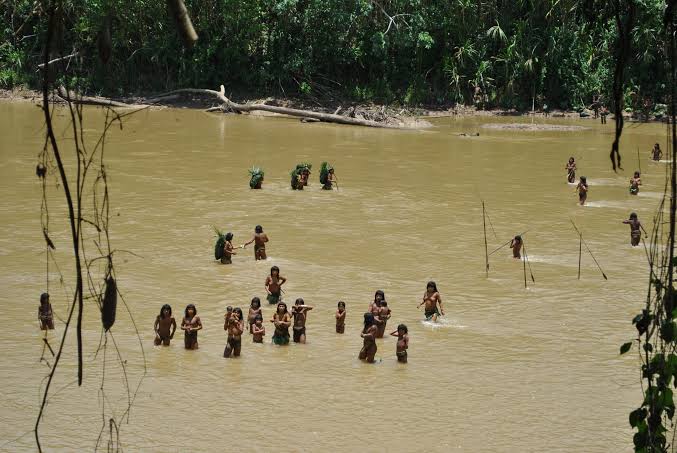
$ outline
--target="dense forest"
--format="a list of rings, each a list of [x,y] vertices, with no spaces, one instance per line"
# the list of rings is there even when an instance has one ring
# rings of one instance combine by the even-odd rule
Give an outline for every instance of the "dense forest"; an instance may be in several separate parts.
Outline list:
[[[184,48],[164,1],[154,0],[62,0],[53,57],[78,54],[67,61],[74,75],[67,83],[89,93],[112,95],[157,92],[183,87],[217,88],[222,83],[233,96],[303,96],[313,99],[345,99],[416,105],[460,103],[525,110],[544,107],[570,109],[590,105],[596,94],[610,100],[618,32],[615,16],[617,1],[599,0],[191,0],[185,1],[199,39],[192,48]],[[662,20],[665,5],[662,0],[638,0],[632,39],[632,52],[626,70],[625,106],[637,111],[660,111],[668,94],[668,71]],[[0,5],[2,32],[0,48],[0,87],[37,86],[41,75],[36,71],[45,37],[44,4],[34,0],[7,0]]]

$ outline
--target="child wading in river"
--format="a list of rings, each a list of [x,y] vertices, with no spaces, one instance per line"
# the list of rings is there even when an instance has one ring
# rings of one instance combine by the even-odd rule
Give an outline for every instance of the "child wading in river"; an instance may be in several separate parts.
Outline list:
[[[232,355],[239,358],[241,350],[241,336],[244,331],[244,323],[242,310],[239,307],[234,309],[231,314],[225,317],[224,328],[228,333],[227,344],[224,349],[223,357],[228,358]]]
[[[160,313],[157,317],[154,326],[154,330],[156,334],[154,344],[157,346],[161,344],[165,346],[169,346],[171,338],[172,340],[177,326],[176,322],[172,314],[172,310],[170,304],[164,304],[161,309]]]
[[[576,164],[574,157],[570,157],[568,162],[565,168],[567,171],[567,181],[571,184],[575,182],[575,175],[577,167]]]
[[[346,309],[345,303],[343,301],[339,301],[337,306],[337,310],[335,315],[336,321],[336,333],[343,334],[345,329]]]
[[[631,195],[637,195],[639,191],[639,186],[642,185],[639,171],[635,171],[633,176],[630,180],[630,184],[629,191]]]
[[[408,336],[408,329],[406,325],[400,323],[396,331],[390,333],[390,335],[398,337],[396,349],[396,354],[398,362],[403,363],[407,363]]]
[[[427,283],[426,291],[423,297],[423,301],[419,304],[417,308],[423,305],[425,305],[424,311],[426,320],[435,322],[439,316],[445,314],[442,305],[441,297],[437,289],[435,281],[431,281]]]
[[[306,329],[305,325],[307,318],[307,312],[313,309],[313,307],[305,305],[303,298],[297,298],[295,304],[292,308],[292,314],[294,322],[293,325],[293,341],[296,343],[306,344]]]
[[[516,235],[514,239],[511,240],[510,245],[511,250],[512,248],[513,258],[518,259],[522,258],[521,257],[521,253],[520,253],[523,246],[523,240],[520,235]]]
[[[275,326],[275,330],[272,338],[272,342],[277,345],[287,345],[289,342],[289,328],[291,324],[290,315],[287,306],[284,302],[279,302],[275,313],[271,321]]]
[[[258,314],[255,319],[255,323],[251,327],[251,333],[253,337],[253,343],[263,343],[263,338],[265,335],[265,328],[263,325],[263,318],[261,314]]]
[[[262,316],[262,312],[260,299],[257,297],[252,298],[248,314],[248,323],[249,331],[251,332],[257,316]]]

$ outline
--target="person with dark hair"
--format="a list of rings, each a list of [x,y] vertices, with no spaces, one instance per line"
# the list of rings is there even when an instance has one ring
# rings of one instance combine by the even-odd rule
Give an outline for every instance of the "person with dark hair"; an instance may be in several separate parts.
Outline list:
[[[339,301],[337,305],[337,310],[335,315],[336,321],[336,333],[343,334],[345,330],[346,309],[346,305],[343,301]]]
[[[225,236],[225,240],[223,252],[223,256],[221,258],[221,264],[232,264],[232,255],[238,254],[234,251],[234,247],[232,243],[233,235],[230,231]]]
[[[364,326],[360,335],[363,339],[363,346],[358,356],[360,360],[365,360],[369,363],[374,363],[375,359],[375,355],[377,351],[376,338],[377,327],[374,320],[374,316],[370,313],[364,313]]]
[[[511,240],[510,245],[511,250],[512,248],[513,258],[517,259],[521,259],[521,250],[523,246],[523,240],[520,235],[517,235]]]
[[[253,325],[255,323],[255,319],[258,315],[262,315],[261,303],[259,297],[254,297],[251,301],[249,310],[248,315],[248,325],[250,333]]]
[[[270,304],[274,304],[278,303],[281,299],[282,285],[288,280],[281,276],[279,267],[273,265],[271,268],[270,274],[267,278],[264,285],[267,293],[267,299]]]
[[[54,330],[53,315],[53,311],[51,305],[49,301],[49,294],[45,292],[41,294],[40,299],[40,305],[38,311],[38,319],[40,323],[40,330]]]
[[[426,291],[423,296],[423,301],[417,306],[419,307],[425,304],[424,311],[426,320],[431,320],[435,322],[439,316],[444,314],[441,297],[437,289],[436,284],[433,280],[427,283]]]
[[[289,328],[291,324],[290,317],[287,306],[284,302],[279,302],[277,305],[276,311],[271,321],[275,326],[275,330],[272,338],[272,342],[277,345],[287,345],[289,342]]]
[[[575,173],[577,168],[576,163],[574,157],[570,157],[568,162],[565,168],[567,171],[567,181],[571,184],[575,182]]]
[[[172,315],[172,310],[170,304],[164,304],[161,308],[160,313],[156,318],[154,326],[154,330],[156,334],[154,342],[156,346],[162,344],[165,346],[170,346],[170,340],[173,339],[174,334],[177,327],[176,321]]]
[[[313,309],[315,307],[305,305],[303,298],[296,298],[295,304],[292,308],[292,315],[294,320],[293,327],[293,341],[297,343],[306,344],[306,329],[305,325],[307,318],[307,312]]]
[[[256,260],[267,260],[265,245],[269,240],[267,234],[263,232],[263,229],[261,225],[257,225],[255,228],[255,233],[252,239],[241,246],[244,248],[249,244],[254,243],[254,247],[255,257]]]
[[[255,323],[251,327],[251,331],[253,338],[253,343],[263,343],[263,338],[265,335],[265,327],[263,324],[263,316],[259,313],[255,318]]]
[[[373,313],[374,309],[374,307],[380,307],[380,301],[385,300],[385,298],[384,291],[378,289],[375,293],[373,302],[370,302],[369,306],[367,311]]]
[[[408,330],[407,326],[403,324],[399,324],[397,330],[389,334],[398,338],[396,349],[396,354],[398,362],[403,363],[407,363],[408,336]]]
[[[587,198],[589,187],[587,182],[587,178],[585,176],[581,176],[578,185],[576,186],[576,190],[578,193],[579,199],[579,203],[581,206],[585,204]]]
[[[655,144],[651,152],[651,157],[653,161],[660,161],[662,157],[662,151],[660,147],[659,143],[655,143]]]
[[[184,345],[186,349],[198,349],[198,331],[202,329],[202,324],[194,304],[188,304],[185,310],[184,317],[181,324],[181,329],[184,330]]]
[[[639,171],[635,171],[632,178],[631,177],[630,182],[629,193],[632,195],[637,195],[639,191],[639,186],[642,185],[641,180],[640,173]]]
[[[625,224],[629,224],[631,229],[631,244],[634,248],[639,245],[641,238],[641,231],[644,231],[646,237],[648,236],[646,231],[640,222],[636,213],[632,212],[629,219],[622,222]]]
[[[388,305],[386,300],[382,300],[379,307],[377,319],[377,325],[378,329],[377,331],[376,338],[383,338],[384,336],[387,323],[391,316],[391,311]]]
[[[239,357],[241,352],[241,336],[244,331],[243,311],[238,307],[236,307],[230,316],[226,318],[224,325],[224,330],[228,331],[227,343],[224,349],[223,358],[230,358],[231,354],[235,357]]]

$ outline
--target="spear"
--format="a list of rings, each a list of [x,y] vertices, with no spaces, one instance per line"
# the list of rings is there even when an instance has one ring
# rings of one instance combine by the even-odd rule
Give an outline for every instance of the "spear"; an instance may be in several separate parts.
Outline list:
[[[607,276],[602,269],[598,262],[582,237],[582,234],[575,224],[571,218],[570,220],[571,222],[576,231],[579,235],[581,243],[584,245],[602,274],[604,279],[608,280]]]

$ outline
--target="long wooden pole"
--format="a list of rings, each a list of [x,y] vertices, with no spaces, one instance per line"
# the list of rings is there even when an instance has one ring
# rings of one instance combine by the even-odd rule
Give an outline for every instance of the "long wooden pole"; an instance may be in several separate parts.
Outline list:
[[[580,280],[581,272],[581,268],[582,248],[582,235],[579,235],[579,251],[578,270],[578,280]]]

